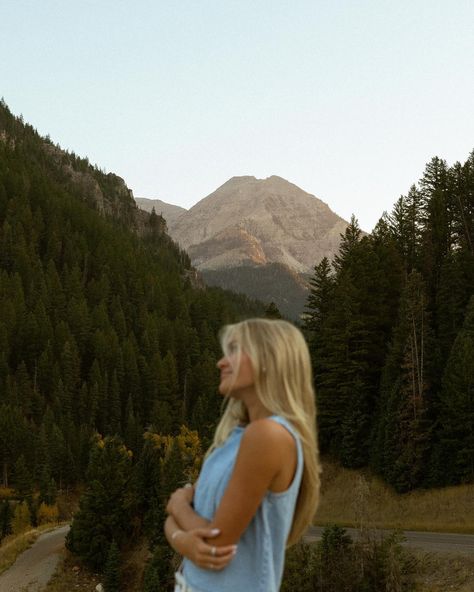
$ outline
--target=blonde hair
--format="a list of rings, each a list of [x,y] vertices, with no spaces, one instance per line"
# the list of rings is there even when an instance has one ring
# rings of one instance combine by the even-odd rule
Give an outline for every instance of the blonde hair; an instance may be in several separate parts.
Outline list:
[[[315,396],[313,386],[311,362],[307,345],[301,332],[288,322],[281,320],[273,320],[256,318],[223,327],[221,334],[221,343],[224,354],[228,355],[231,345],[238,348],[238,352],[244,350],[251,360],[254,376],[256,393],[260,401],[269,412],[286,418],[298,432],[303,449],[304,467],[292,525],[287,542],[288,547],[297,542],[313,519],[319,501],[320,479],[320,467],[317,442]],[[213,442],[208,452],[223,444],[235,426],[249,423],[249,418],[243,402],[226,396],[226,408],[217,427]]]

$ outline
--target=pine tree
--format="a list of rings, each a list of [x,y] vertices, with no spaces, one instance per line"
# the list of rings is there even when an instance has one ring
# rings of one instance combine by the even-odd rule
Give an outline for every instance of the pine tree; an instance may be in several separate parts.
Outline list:
[[[95,569],[102,569],[106,562],[110,539],[115,539],[118,545],[123,544],[131,527],[129,516],[133,506],[133,500],[130,494],[130,484],[132,476],[131,465],[131,455],[118,438],[111,437],[104,439],[97,437],[92,447],[90,463],[87,476],[89,487],[81,499],[79,511],[75,515],[73,523],[67,537],[67,548],[76,553],[89,565]]]
[[[319,264],[314,267],[314,274],[310,280],[310,292],[308,297],[306,306],[307,312],[305,313],[304,322],[305,329],[314,333],[316,339],[321,339],[320,335],[323,327],[323,323],[331,308],[334,286],[334,280],[331,270],[331,266],[327,257],[324,257]]]
[[[432,339],[427,312],[427,299],[420,273],[411,272],[400,303],[399,322],[395,329],[391,349],[383,375],[381,393],[380,415],[378,421],[378,435],[374,447],[374,464],[398,491],[406,491],[420,485],[427,476],[427,456],[430,444],[431,423],[430,414],[432,405],[430,387],[430,377],[433,371],[431,355],[432,349]]]
[[[388,225],[404,263],[405,276],[415,269],[419,269],[421,264],[421,252],[423,236],[424,217],[423,208],[423,198],[418,188],[413,184],[406,196],[401,196],[396,203],[391,213],[387,218]]]
[[[461,482],[469,483],[474,481],[474,319],[474,295],[467,309],[464,324],[453,345],[445,370],[439,400],[439,415],[438,442],[434,452],[435,471],[438,476],[438,483],[449,484],[455,484]]]
[[[30,471],[27,466],[24,455],[21,455],[15,464],[15,479],[16,489],[18,496],[21,501],[31,501],[33,492],[33,479]]]
[[[182,452],[176,438],[172,438],[169,445],[161,465],[161,498],[164,503],[176,489],[184,485],[184,465]]]
[[[267,318],[272,319],[280,319],[283,317],[282,316],[278,308],[275,303],[275,302],[271,301],[265,310],[264,316]]]
[[[172,564],[172,552],[167,544],[163,545],[156,545],[152,558],[148,564],[145,571],[143,592],[154,592],[157,590],[171,590],[173,586],[174,575],[174,570]]]
[[[12,523],[13,514],[10,502],[7,500],[3,500],[5,501],[0,502],[0,541],[12,532],[12,528],[11,521]]]
[[[104,588],[105,592],[120,592],[120,553],[115,539],[110,544],[104,571]]]

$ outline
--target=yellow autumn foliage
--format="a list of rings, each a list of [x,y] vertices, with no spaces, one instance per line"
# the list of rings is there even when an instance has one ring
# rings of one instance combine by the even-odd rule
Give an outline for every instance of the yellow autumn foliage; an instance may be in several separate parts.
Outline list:
[[[185,465],[185,474],[186,478],[189,482],[193,483],[197,480],[202,462],[203,456],[201,444],[199,437],[198,432],[190,429],[183,425],[180,427],[180,434],[176,438],[177,442],[182,454]]]
[[[169,456],[173,443],[176,442],[182,455],[183,461],[185,467],[184,472],[186,480],[193,483],[197,480],[203,457],[202,447],[199,437],[198,432],[182,425],[180,429],[180,433],[176,436],[158,434],[149,432],[145,434],[145,438],[151,441],[156,449],[160,452],[162,462],[165,462]]]
[[[12,521],[12,530],[14,535],[18,535],[27,530],[31,527],[31,519],[29,510],[26,502],[23,502],[16,505]]]
[[[14,497],[15,495],[15,490],[12,488],[0,486],[0,500],[3,499],[9,499]]]
[[[37,513],[38,525],[55,522],[58,522],[59,514],[58,506],[56,504],[52,505],[48,505],[44,503],[41,503]]]

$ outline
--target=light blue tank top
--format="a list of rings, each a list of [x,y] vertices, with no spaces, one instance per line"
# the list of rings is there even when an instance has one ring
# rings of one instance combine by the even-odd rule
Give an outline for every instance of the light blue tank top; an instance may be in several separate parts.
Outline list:
[[[294,478],[289,488],[285,491],[276,493],[268,491],[264,497],[255,515],[239,540],[237,553],[229,565],[221,571],[203,570],[185,558],[183,571],[187,584],[196,592],[275,592],[279,590],[283,573],[286,543],[292,522],[303,471],[303,454],[299,435],[293,426],[284,418],[275,415],[270,418],[284,426],[294,436],[297,446],[297,466]],[[232,473],[243,433],[245,428],[236,426],[223,445],[215,449],[204,462],[195,492],[194,507],[197,513],[208,520],[212,519],[226,489]]]

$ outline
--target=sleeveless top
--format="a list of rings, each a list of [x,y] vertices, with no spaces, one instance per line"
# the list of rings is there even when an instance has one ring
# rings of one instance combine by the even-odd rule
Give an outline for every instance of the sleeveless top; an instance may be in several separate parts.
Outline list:
[[[213,571],[200,568],[185,558],[183,573],[187,584],[196,592],[277,592],[280,587],[284,565],[286,543],[292,522],[303,471],[303,453],[299,435],[296,430],[285,418],[274,415],[269,418],[284,426],[294,436],[297,447],[297,465],[293,481],[287,490],[280,492],[267,491],[256,513],[239,540],[237,553],[230,563],[221,571]],[[198,481],[194,498],[194,508],[197,513],[208,520],[213,518],[232,474],[242,436],[246,428],[238,426],[231,433],[223,445],[213,450],[204,463]]]

